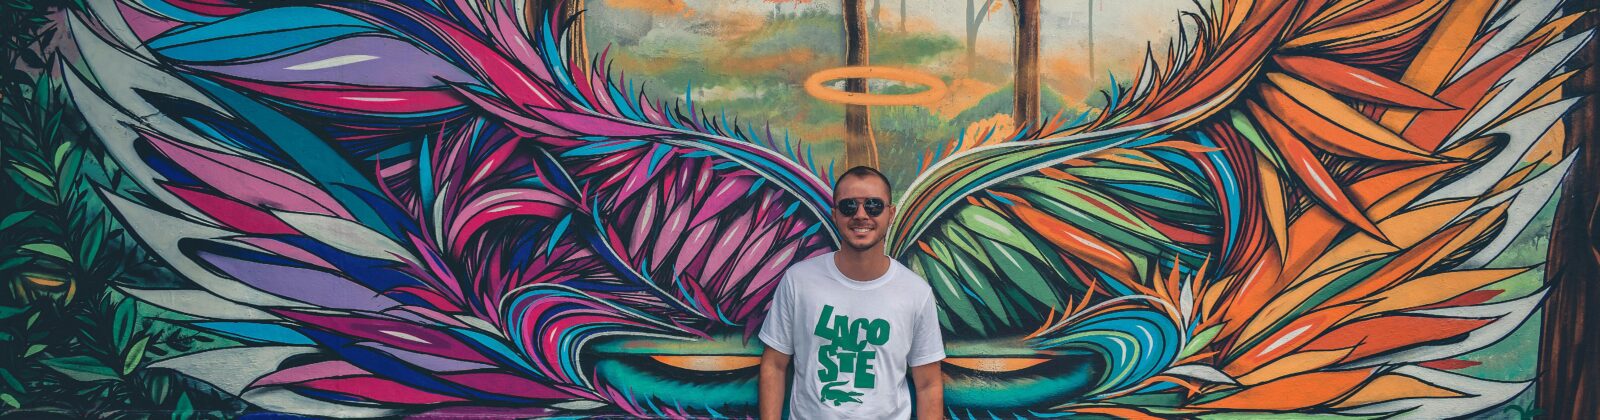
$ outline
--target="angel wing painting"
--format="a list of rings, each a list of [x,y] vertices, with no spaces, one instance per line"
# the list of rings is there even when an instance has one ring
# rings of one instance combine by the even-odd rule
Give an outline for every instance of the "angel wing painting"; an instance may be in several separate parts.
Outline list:
[[[314,416],[532,416],[753,417],[760,327],[776,283],[788,266],[840,246],[829,214],[834,163],[784,134],[782,118],[758,123],[687,100],[654,100],[641,85],[651,82],[600,51],[577,51],[571,39],[602,18],[565,1],[423,0],[267,2],[220,0],[89,0],[60,14],[64,54],[50,67],[104,155],[133,186],[91,184],[118,225],[179,279],[172,286],[114,283],[112,293],[153,309],[149,320],[193,330],[232,343],[133,363],[132,369],[172,371],[258,410]],[[1132,77],[1112,84],[1094,111],[961,135],[917,152],[916,170],[890,174],[910,181],[898,196],[887,251],[933,286],[946,342],[946,415],[952,418],[1115,417],[1228,417],[1294,413],[1355,417],[1451,418],[1499,413],[1528,394],[1532,380],[1486,372],[1478,355],[1527,338],[1548,291],[1537,279],[1540,261],[1509,263],[1503,257],[1533,231],[1575,162],[1563,146],[1562,119],[1580,99],[1560,87],[1573,73],[1565,64],[1591,40],[1559,1],[1309,0],[1288,2],[1202,1],[1180,21],[1171,48],[1146,55]]]

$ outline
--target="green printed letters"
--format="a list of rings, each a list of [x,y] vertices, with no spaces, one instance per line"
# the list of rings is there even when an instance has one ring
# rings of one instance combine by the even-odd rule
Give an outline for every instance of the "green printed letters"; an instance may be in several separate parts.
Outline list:
[[[845,402],[860,402],[852,397],[862,394],[833,389],[846,383],[838,380],[841,372],[854,374],[852,386],[857,389],[872,389],[876,384],[873,363],[878,352],[869,350],[868,346],[884,346],[890,337],[890,324],[882,319],[852,319],[845,315],[835,315],[832,305],[825,305],[815,325],[814,334],[830,342],[818,348],[818,361],[822,368],[818,373],[818,379],[825,385],[821,397],[824,402],[832,401],[836,406]]]

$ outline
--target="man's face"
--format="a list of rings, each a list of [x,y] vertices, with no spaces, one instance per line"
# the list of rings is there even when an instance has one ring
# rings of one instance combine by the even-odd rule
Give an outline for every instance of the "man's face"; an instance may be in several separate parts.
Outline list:
[[[836,188],[832,216],[839,227],[845,244],[858,251],[870,250],[883,241],[886,229],[894,213],[894,208],[890,205],[888,186],[885,182],[873,176],[847,176],[839,182]],[[881,205],[882,209],[880,213],[874,216],[869,211]],[[851,215],[846,213],[852,206],[854,211]]]

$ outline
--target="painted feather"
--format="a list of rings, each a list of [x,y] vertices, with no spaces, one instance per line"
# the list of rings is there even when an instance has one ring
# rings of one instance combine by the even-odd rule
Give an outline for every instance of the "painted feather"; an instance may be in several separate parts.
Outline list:
[[[1197,18],[1195,45],[1180,45],[1163,68],[1152,58],[1133,84],[1110,93],[1113,105],[1091,122],[1033,139],[963,148],[955,144],[911,185],[891,244],[892,254],[919,270],[937,290],[947,329],[960,332],[1021,331],[1030,347],[1045,353],[1088,352],[1098,376],[1082,378],[1066,401],[1047,410],[1134,417],[1283,411],[1438,418],[1470,415],[1505,402],[1530,386],[1527,382],[1497,382],[1450,371],[1468,365],[1453,359],[1502,340],[1531,315],[1545,292],[1506,290],[1499,282],[1530,271],[1531,267],[1489,267],[1548,201],[1571,164],[1570,158],[1532,152],[1557,140],[1544,135],[1575,102],[1550,91],[1564,79],[1559,68],[1591,35],[1562,36],[1573,18],[1555,13],[1556,2],[1300,2],[1293,4],[1222,1]],[[1180,395],[1171,402],[1151,405],[1149,395]],[[1429,37],[1435,25],[1463,32]],[[1471,46],[1449,38],[1475,31]]]
[[[827,201],[822,182],[768,146],[716,134],[723,126],[683,119],[625,98],[596,96],[587,88],[616,89],[601,78],[581,89],[585,72],[547,61],[556,23],[527,21],[498,4],[333,4],[260,9],[221,8],[212,16],[148,10],[152,5],[102,2],[88,18],[126,23],[101,34],[74,15],[71,25],[85,59],[72,70],[71,90],[116,159],[152,194],[148,201],[107,197],[148,244],[215,300],[165,299],[174,291],[138,290],[130,293],[180,312],[235,313],[250,316],[194,324],[250,344],[232,356],[263,359],[249,367],[205,362],[219,356],[200,353],[160,364],[216,384],[263,408],[314,415],[368,416],[463,402],[548,408],[577,401],[604,401],[605,387],[592,378],[583,350],[592,339],[622,335],[689,340],[726,330],[749,335],[760,323],[768,297],[787,265],[832,249],[834,232],[819,215]],[[464,10],[485,14],[461,21]],[[139,77],[108,76],[132,69]],[[164,8],[199,7],[173,1]]]

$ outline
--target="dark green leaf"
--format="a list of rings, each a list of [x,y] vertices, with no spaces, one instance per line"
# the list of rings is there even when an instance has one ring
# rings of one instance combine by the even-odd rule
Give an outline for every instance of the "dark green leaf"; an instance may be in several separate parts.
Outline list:
[[[25,264],[32,261],[32,257],[23,255],[25,256],[17,256],[0,262],[0,272],[2,272]]]
[[[25,116],[17,109],[10,107],[0,108],[0,121],[5,122],[7,126],[11,127],[23,134],[26,140],[33,134],[30,127],[23,123],[27,121]]]
[[[6,384],[13,390],[21,392],[26,390],[22,383],[7,369],[0,369],[0,379],[3,379]]]
[[[137,313],[137,302],[130,300],[123,300],[117,306],[115,314],[113,318],[113,343],[118,350],[127,349],[130,342],[137,332],[137,321],[140,318]]]
[[[164,402],[170,399],[170,387],[171,381],[169,376],[163,375],[146,375],[146,389],[150,391],[147,393],[152,401]]]
[[[43,364],[71,378],[79,381],[88,382],[107,380],[115,380],[119,378],[116,372],[95,358],[84,355],[79,355],[43,360]]]
[[[19,172],[14,170],[7,171],[17,186],[34,199],[52,206],[57,204],[56,200],[43,189],[29,180]]]
[[[57,139],[61,118],[64,113],[57,111],[50,116],[42,126],[44,139]],[[63,145],[71,144],[68,142],[63,142]]]
[[[36,82],[33,93],[34,99],[34,105],[47,108],[50,103],[50,79],[46,76],[42,76],[35,80]]]
[[[122,372],[125,375],[132,373],[133,370],[138,367],[144,356],[146,348],[151,338],[146,336],[138,341],[129,349],[124,357],[124,362]]]
[[[79,254],[82,258],[85,266],[93,266],[98,260],[99,252],[102,244],[104,243],[102,230],[97,229],[92,229],[85,234],[79,247]]]
[[[195,410],[193,405],[187,395],[187,393],[180,394],[180,396],[172,412],[172,418],[175,420],[185,420],[195,418]]]
[[[0,220],[0,231],[7,229],[28,218],[35,214],[35,211],[30,210],[26,211],[16,212],[8,215],[2,220]]]
[[[28,348],[23,357],[29,357],[42,351],[46,349],[48,345],[42,344],[34,344]]]
[[[69,142],[62,142],[57,148],[52,158],[52,162],[56,168],[60,168],[63,164],[63,160],[67,153],[72,150],[73,143]]]
[[[82,155],[80,154],[74,156],[70,156],[63,161],[63,165],[58,172],[58,176],[62,179],[70,181],[77,179],[81,167],[83,162]]]
[[[0,320],[1,320],[16,316],[27,312],[27,307],[0,306]]]
[[[22,147],[15,149],[12,156],[14,162],[26,165],[35,168],[46,168],[50,167],[49,163],[44,156],[40,154],[40,148],[45,146],[40,146],[37,138],[27,138],[28,144]],[[29,135],[33,137],[38,137],[34,134]]]
[[[43,255],[51,256],[62,260],[68,262],[74,261],[71,255],[69,255],[65,249],[56,244],[41,242],[24,245],[20,248]]]
[[[37,224],[39,229],[41,229],[51,235],[59,236],[65,234],[61,226],[48,218],[39,218]]]
[[[25,165],[18,164],[13,166],[12,169],[20,173],[30,180],[45,188],[54,188],[55,182],[47,175],[37,170]]]

